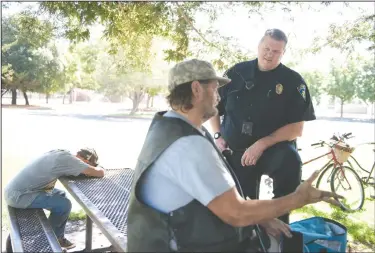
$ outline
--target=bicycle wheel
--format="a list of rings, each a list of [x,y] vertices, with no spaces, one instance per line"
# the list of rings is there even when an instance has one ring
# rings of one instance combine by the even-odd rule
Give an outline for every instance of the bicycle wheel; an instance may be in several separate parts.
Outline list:
[[[335,199],[340,202],[341,208],[346,211],[356,211],[360,210],[363,206],[364,202],[364,188],[361,180],[358,175],[353,169],[348,166],[338,166],[333,172],[331,178],[331,191],[344,197],[346,199]]]
[[[320,174],[317,180],[316,187],[317,188],[321,190],[330,191],[331,191],[331,177],[333,172],[334,166],[334,164],[329,164]]]

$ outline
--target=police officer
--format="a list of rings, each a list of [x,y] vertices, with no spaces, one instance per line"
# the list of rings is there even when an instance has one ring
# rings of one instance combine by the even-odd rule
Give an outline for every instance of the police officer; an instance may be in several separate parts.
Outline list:
[[[254,60],[238,63],[225,72],[225,76],[232,80],[230,85],[223,86],[219,90],[221,100],[218,106],[219,114],[210,120],[216,144],[221,150],[230,149],[233,153],[227,158],[233,168],[239,180],[245,195],[253,199],[257,197],[258,183],[262,174],[269,175],[273,180],[274,198],[284,196],[294,191],[300,183],[301,177],[301,160],[296,148],[296,138],[301,136],[304,122],[316,119],[313,107],[307,86],[300,74],[281,64],[281,60],[287,44],[287,38],[283,31],[276,29],[271,29],[266,31],[258,46],[258,58]],[[289,214],[279,218],[289,224]],[[220,124],[220,116],[224,117]]]

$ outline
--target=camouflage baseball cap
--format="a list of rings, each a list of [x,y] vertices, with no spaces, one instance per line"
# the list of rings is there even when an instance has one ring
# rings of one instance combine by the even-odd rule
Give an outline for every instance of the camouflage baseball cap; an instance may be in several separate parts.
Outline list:
[[[201,80],[218,80],[219,86],[223,86],[231,81],[230,79],[217,76],[214,68],[211,63],[204,61],[196,59],[184,61],[175,65],[169,72],[168,87],[169,91],[171,91],[179,85],[189,82]]]

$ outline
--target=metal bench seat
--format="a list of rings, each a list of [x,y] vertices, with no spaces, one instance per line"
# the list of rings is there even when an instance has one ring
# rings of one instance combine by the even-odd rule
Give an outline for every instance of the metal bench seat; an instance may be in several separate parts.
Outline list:
[[[19,209],[8,206],[9,219],[10,223],[10,234],[7,239],[6,250],[8,252],[63,252],[63,251],[47,219],[43,209]]]

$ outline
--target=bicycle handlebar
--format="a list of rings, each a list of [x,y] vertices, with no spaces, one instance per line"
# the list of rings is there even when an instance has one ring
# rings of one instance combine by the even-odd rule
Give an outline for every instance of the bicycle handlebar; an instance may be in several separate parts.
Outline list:
[[[335,141],[339,141],[339,138],[335,135],[333,135],[330,139]]]
[[[351,132],[343,134],[338,137],[334,134],[330,139],[337,142],[342,141],[344,142],[344,138],[345,139],[353,138],[352,133]],[[329,145],[330,147],[330,144],[329,144],[324,141],[322,141],[315,143],[311,144],[311,146],[319,146],[323,147],[325,145]],[[352,137],[349,137],[350,136]]]
[[[344,137],[345,139],[349,139],[347,138],[353,134],[350,132],[349,133],[343,134],[342,137]]]
[[[321,141],[321,142],[311,144],[311,146],[323,146],[324,142],[325,141]]]
[[[352,135],[352,133],[350,132],[348,133],[342,134],[342,135],[338,137],[335,135],[334,135],[329,139],[336,141],[344,141],[344,139],[347,139],[355,137],[350,135]],[[349,137],[350,136],[352,137]]]

